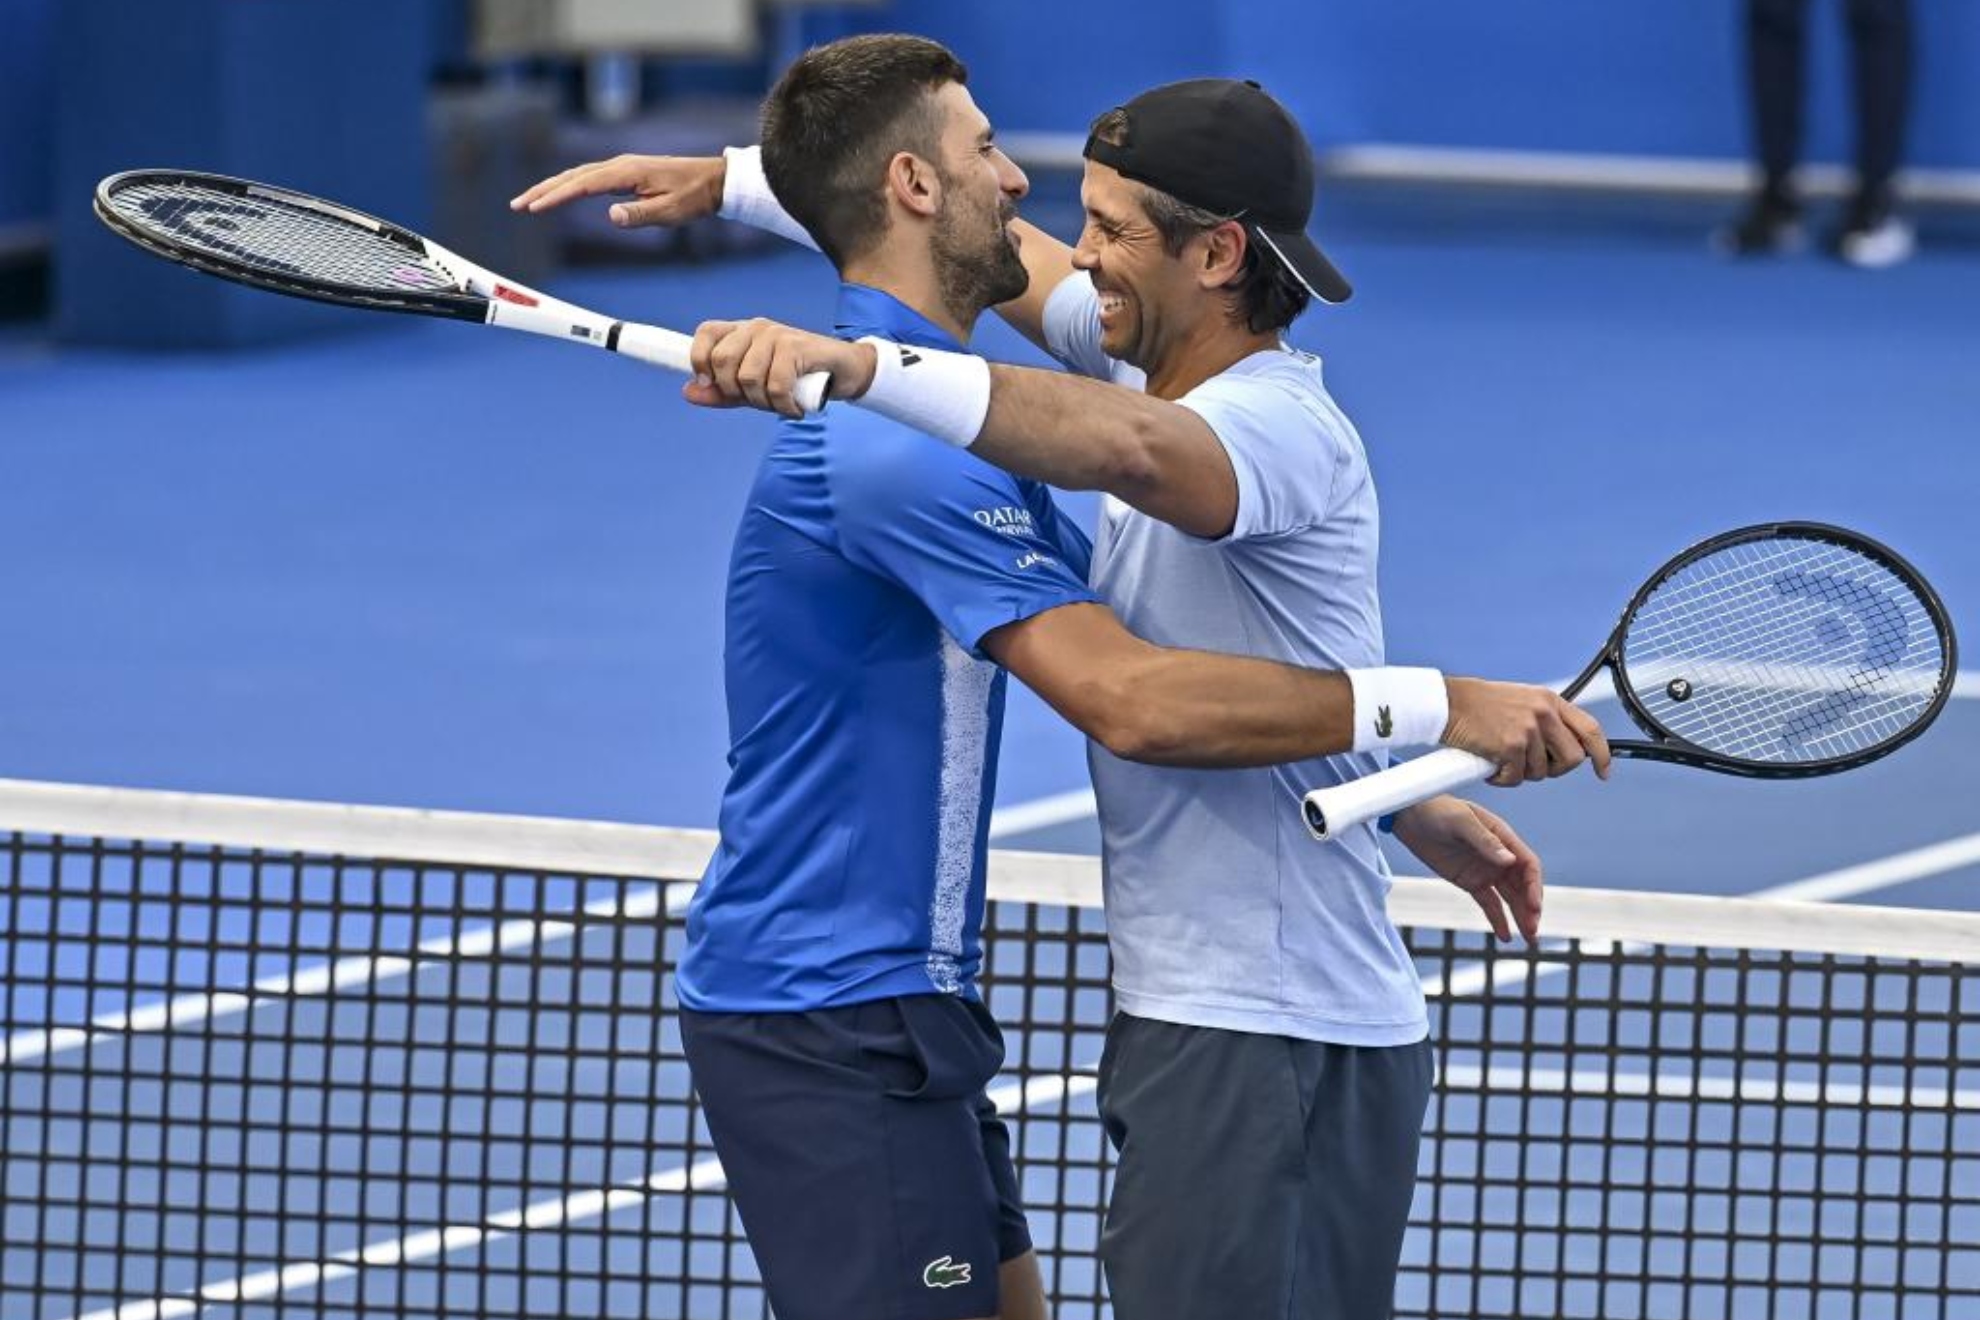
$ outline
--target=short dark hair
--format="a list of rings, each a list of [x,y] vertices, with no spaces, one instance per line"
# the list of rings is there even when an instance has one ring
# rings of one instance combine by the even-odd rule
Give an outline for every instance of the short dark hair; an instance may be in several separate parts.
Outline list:
[[[1311,293],[1295,275],[1248,232],[1246,249],[1239,275],[1224,290],[1231,298],[1231,316],[1255,333],[1283,330],[1310,306]],[[1133,180],[1144,210],[1171,256],[1179,256],[1192,238],[1234,218],[1188,204],[1157,188]],[[1126,110],[1115,108],[1096,118],[1089,133],[1112,145],[1125,145],[1130,123]]]
[[[866,253],[884,237],[887,213],[883,191],[885,167],[894,154],[907,149],[937,162],[941,125],[928,96],[946,83],[967,83],[967,69],[953,53],[936,42],[903,34],[873,34],[842,39],[807,51],[784,73],[763,105],[761,132],[763,164],[770,187],[785,210],[808,231],[837,266]]]

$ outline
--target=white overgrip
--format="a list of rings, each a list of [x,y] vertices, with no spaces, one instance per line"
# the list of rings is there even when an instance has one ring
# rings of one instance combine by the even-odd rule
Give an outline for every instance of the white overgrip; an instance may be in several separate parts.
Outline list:
[[[1310,834],[1323,843],[1337,838],[1353,827],[1461,787],[1483,781],[1497,770],[1493,762],[1457,748],[1445,748],[1347,783],[1310,792],[1303,799],[1302,812]]]
[[[654,326],[628,322],[620,327],[615,351],[648,363],[683,373],[693,373],[690,353],[692,338],[686,334]],[[829,373],[815,372],[801,376],[796,385],[796,397],[806,416],[814,415],[823,410],[831,381]]]
[[[685,334],[654,326],[628,322],[620,326],[616,343],[616,352],[647,363],[683,373],[692,373],[690,353],[692,338]]]

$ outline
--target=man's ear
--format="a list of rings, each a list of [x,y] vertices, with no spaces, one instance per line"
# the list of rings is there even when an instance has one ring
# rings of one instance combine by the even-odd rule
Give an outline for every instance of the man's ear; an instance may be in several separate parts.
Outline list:
[[[1198,277],[1201,287],[1213,289],[1224,287],[1234,282],[1241,274],[1250,238],[1241,224],[1233,220],[1221,223],[1203,234],[1202,262]]]
[[[941,181],[931,162],[911,152],[896,152],[888,163],[886,179],[888,191],[898,203],[914,214],[931,218],[938,212],[941,202]]]

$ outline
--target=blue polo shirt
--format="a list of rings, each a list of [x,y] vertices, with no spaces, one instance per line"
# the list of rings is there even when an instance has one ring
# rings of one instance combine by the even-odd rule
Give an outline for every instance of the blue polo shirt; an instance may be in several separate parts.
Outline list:
[[[686,1008],[720,1012],[801,1011],[914,993],[976,994],[988,829],[1006,678],[978,649],[991,630],[1070,602],[1090,602],[1088,540],[1057,511],[1043,485],[1015,478],[955,448],[859,408],[836,404],[819,417],[782,423],[760,467],[733,545],[728,581],[725,662],[731,768],[720,811],[720,845],[690,907],[677,991]],[[893,297],[867,287],[842,286],[835,333],[962,351],[953,337]]]

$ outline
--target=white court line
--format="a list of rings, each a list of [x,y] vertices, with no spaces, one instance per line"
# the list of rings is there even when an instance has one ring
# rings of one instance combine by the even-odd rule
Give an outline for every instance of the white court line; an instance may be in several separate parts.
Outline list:
[[[1963,670],[1955,672],[1949,695],[1953,700],[1980,700],[1980,670]],[[1614,699],[1615,694],[1609,670],[1604,669],[1595,676],[1577,700],[1577,704],[1587,705],[1598,701]],[[1572,679],[1567,678],[1543,685],[1563,690]]]
[[[86,1315],[80,1320],[180,1320],[197,1314],[205,1306],[250,1303],[317,1288],[355,1276],[367,1268],[404,1266],[501,1241],[525,1230],[549,1229],[588,1221],[645,1203],[653,1194],[718,1189],[726,1185],[718,1160],[710,1157],[687,1168],[665,1170],[638,1184],[595,1189],[555,1200],[548,1199],[489,1217],[480,1224],[452,1224],[346,1252],[320,1261],[294,1261],[254,1274],[204,1285],[188,1297],[142,1299]]]
[[[1092,818],[1097,815],[1097,804],[1093,790],[1089,787],[1016,804],[993,812],[989,828],[989,838],[994,840]]]
[[[539,944],[571,939],[580,932],[577,921],[520,919],[463,934],[438,936],[417,946],[410,954],[384,957],[359,955],[296,973],[267,978],[239,991],[187,994],[130,1011],[92,1019],[87,1026],[17,1033],[0,1044],[0,1069],[88,1046],[99,1037],[158,1032],[257,1009],[280,1000],[331,995],[350,988],[419,973],[424,967],[456,958],[486,958]],[[589,920],[641,920],[660,912],[662,890],[672,891],[664,904],[669,915],[677,914],[693,890],[685,882],[666,882],[656,887],[635,891],[629,901],[618,893],[592,903],[572,915]]]
[[[1980,863],[1980,831],[1872,861],[1765,888],[1744,896],[1753,900],[1787,900],[1818,903],[1846,899]],[[1460,966],[1447,981],[1425,980],[1427,995],[1469,996],[1563,973],[1566,964],[1499,963],[1489,970],[1483,963]],[[1623,945],[1625,949],[1641,950],[1642,945]]]
[[[1788,900],[1814,903],[1835,902],[1980,863],[1980,831],[1855,866],[1846,867],[1755,891],[1743,897],[1755,900]],[[1424,981],[1426,995],[1464,997],[1561,974],[1567,965],[1557,962],[1540,964],[1501,962],[1489,968],[1483,962],[1459,966],[1447,981],[1434,978]],[[1648,946],[1629,944],[1616,947],[1637,952]],[[1584,945],[1591,953],[1597,950],[1595,945]]]
[[[1439,1070],[1437,1087],[1444,1091],[1503,1091],[1521,1094],[1587,1095],[1620,1098],[1645,1098],[1859,1108],[1980,1112],[1980,1090],[1826,1082],[1822,1083],[1750,1077],[1705,1077],[1692,1074],[1655,1074],[1584,1069],[1570,1071],[1503,1066],[1482,1069],[1474,1064],[1453,1064]]]
[[[1828,902],[1856,896],[1980,863],[1980,831],[1966,835],[1869,862],[1778,885],[1757,892],[1753,897],[1763,899],[1784,899],[1811,902]]]

